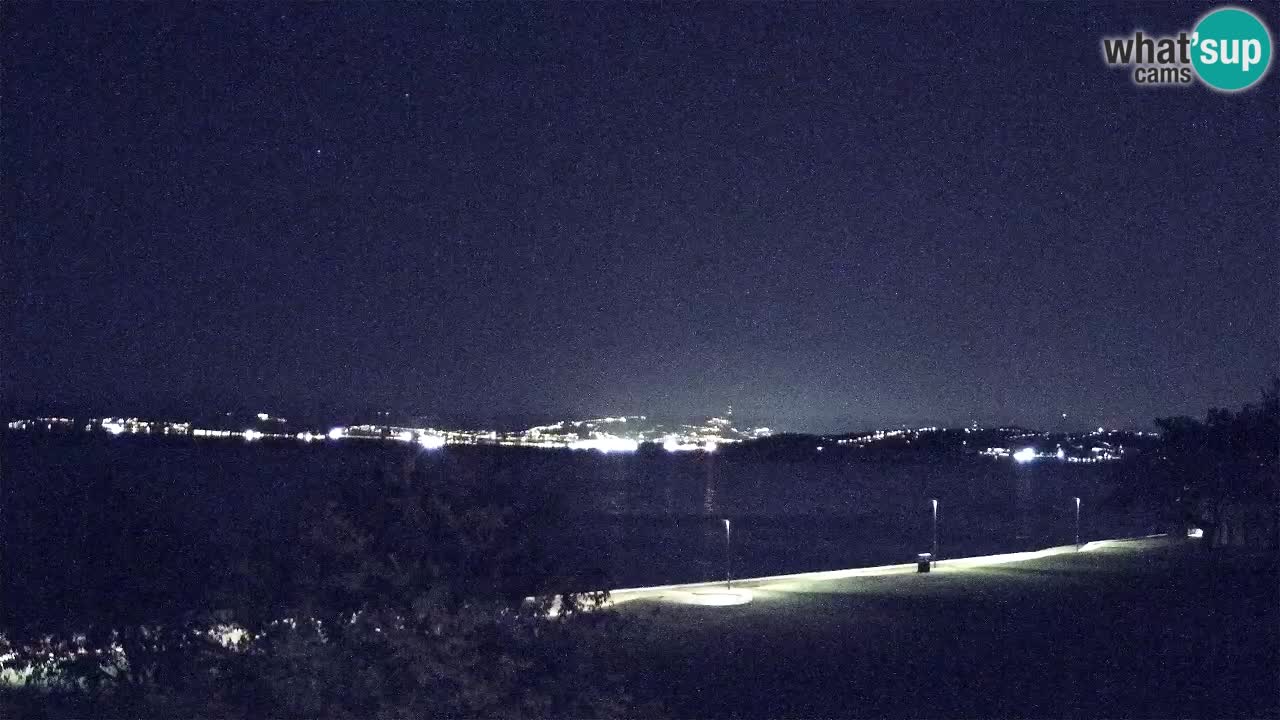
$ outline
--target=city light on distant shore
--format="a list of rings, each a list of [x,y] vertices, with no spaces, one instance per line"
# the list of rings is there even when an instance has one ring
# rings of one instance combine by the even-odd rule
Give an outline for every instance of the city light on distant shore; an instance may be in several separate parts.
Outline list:
[[[512,431],[489,429],[445,429],[429,427],[412,427],[381,423],[334,426],[325,433],[308,430],[285,432],[286,419],[263,411],[250,416],[256,423],[245,429],[194,427],[192,422],[109,417],[78,421],[74,418],[47,417],[13,420],[7,423],[10,430],[62,433],[79,429],[88,432],[102,431],[114,435],[156,435],[201,438],[241,438],[251,442],[267,439],[310,443],[317,440],[344,441],[391,441],[418,445],[430,449],[453,445],[485,445],[532,448],[586,450],[603,453],[633,453],[645,445],[658,446],[669,452],[714,452],[724,446],[768,437],[772,431],[764,427],[740,429],[733,425],[731,408],[727,417],[711,417],[700,423],[655,421],[641,415],[569,420]]]
[[[640,415],[561,421],[520,430],[455,429],[398,425],[385,422],[335,426],[327,431],[286,429],[287,419],[262,411],[248,417],[255,421],[248,428],[195,427],[192,421],[151,420],[133,417],[76,418],[49,416],[12,420],[6,425],[10,430],[61,433],[78,431],[106,433],[113,436],[138,435],[202,438],[239,438],[249,441],[280,440],[310,443],[318,440],[367,442],[376,441],[414,444],[427,449],[455,445],[488,445],[506,447],[586,450],[603,453],[631,453],[647,446],[670,454],[687,453],[715,454],[733,445],[771,437],[774,431],[764,426],[736,428],[731,411],[724,417],[710,417],[700,423],[663,422]],[[838,437],[815,435],[812,450],[856,453],[881,449],[905,450],[926,447],[926,443],[955,442],[966,453],[1027,464],[1035,462],[1096,463],[1122,460],[1158,434],[1139,431],[1101,429],[1085,433],[1052,433],[1015,427],[983,428],[975,423],[963,428],[928,427],[865,431]],[[976,432],[987,434],[981,446],[970,441]]]
[[[0,396],[0,719],[106,717],[783,717],[1279,716],[1274,623],[1280,592],[1280,256],[1272,200],[1280,192],[1275,3],[1043,2],[959,3],[295,2],[9,2],[5,3],[0,167],[11,247],[0,266],[10,304]]]
[[[423,447],[427,449],[436,449],[444,447],[447,442],[445,436],[430,434],[423,434],[418,437],[418,443]]]
[[[637,450],[639,445],[636,441],[624,438],[608,436],[604,437],[591,438],[570,443],[569,448],[577,450],[596,450],[607,453],[622,452],[633,452]]]

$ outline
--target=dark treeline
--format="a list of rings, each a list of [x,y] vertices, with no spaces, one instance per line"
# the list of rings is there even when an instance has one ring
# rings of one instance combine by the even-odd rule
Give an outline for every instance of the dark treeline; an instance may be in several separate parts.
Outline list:
[[[1188,522],[1201,528],[1206,533],[1208,547],[1236,545],[1271,548],[1280,548],[1280,378],[1272,378],[1257,402],[1247,403],[1237,410],[1222,408],[1209,409],[1203,421],[1184,416],[1157,419],[1163,437],[1160,451],[1152,457],[1152,469],[1147,475],[1148,482],[1165,491],[1182,510]]]

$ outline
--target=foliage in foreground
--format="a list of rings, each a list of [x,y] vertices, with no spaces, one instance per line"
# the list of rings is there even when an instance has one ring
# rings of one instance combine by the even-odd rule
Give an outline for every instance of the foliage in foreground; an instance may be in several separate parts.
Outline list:
[[[636,711],[628,706],[613,648],[633,629],[612,613],[599,610],[598,577],[560,566],[556,551],[562,514],[554,495],[490,468],[416,467],[411,457],[400,471],[307,499],[298,523],[241,552],[235,567],[207,567],[207,587],[194,588],[146,568],[150,520],[125,511],[118,515],[142,527],[116,529],[135,541],[85,548],[85,563],[121,584],[84,583],[66,612],[6,613],[7,667],[27,673],[50,694],[25,699],[70,714],[217,717],[245,717],[610,716]]]

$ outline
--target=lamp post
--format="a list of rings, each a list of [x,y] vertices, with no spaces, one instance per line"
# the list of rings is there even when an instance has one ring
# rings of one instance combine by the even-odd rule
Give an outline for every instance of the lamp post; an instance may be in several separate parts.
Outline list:
[[[1080,551],[1080,522],[1081,502],[1081,498],[1078,496],[1074,498],[1075,502],[1075,542],[1076,550]]]
[[[938,558],[938,531],[937,527],[938,507],[938,499],[931,499],[932,509],[932,533],[933,537],[932,548],[932,560],[935,565]]]
[[[731,589],[731,524],[729,519],[725,518],[724,522],[726,534],[726,556],[725,560],[726,574],[726,585],[727,589]]]

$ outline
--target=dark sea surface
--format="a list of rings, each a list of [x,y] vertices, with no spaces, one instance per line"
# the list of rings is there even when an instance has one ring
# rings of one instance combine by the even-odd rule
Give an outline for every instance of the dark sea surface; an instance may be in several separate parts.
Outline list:
[[[612,456],[586,451],[450,446],[436,451],[381,441],[299,442],[22,433],[8,432],[3,443],[5,553],[31,560],[14,566],[34,572],[54,526],[83,522],[64,516],[68,493],[101,477],[125,478],[192,535],[232,546],[236,537],[271,536],[291,521],[308,490],[331,484],[361,483],[409,464],[462,468],[479,473],[513,473],[554,488],[563,499],[564,524],[572,530],[556,550],[601,573],[610,587],[719,579],[726,574],[725,518],[731,522],[729,562],[736,577],[907,562],[931,547],[931,497],[939,500],[938,537],[941,558],[1046,547],[1075,541],[1075,496],[1082,497],[1082,539],[1139,535],[1167,530],[1159,516],[1120,504],[1115,493],[1123,475],[1118,464],[1071,465],[1049,460],[1024,465],[978,456],[934,456],[866,461],[853,452],[827,451],[771,460],[735,447],[712,453],[669,453],[656,449]]]

